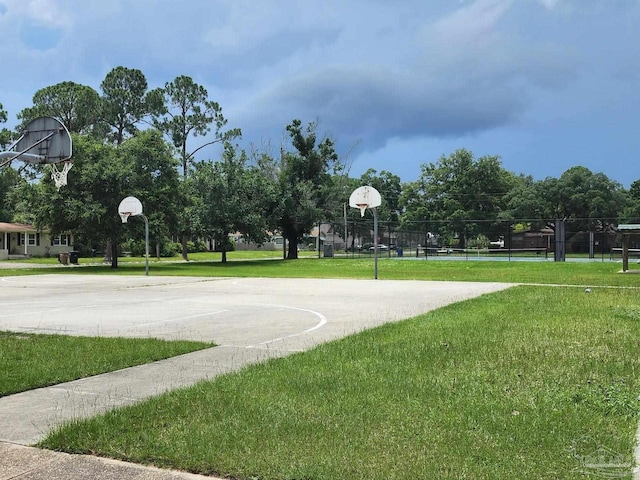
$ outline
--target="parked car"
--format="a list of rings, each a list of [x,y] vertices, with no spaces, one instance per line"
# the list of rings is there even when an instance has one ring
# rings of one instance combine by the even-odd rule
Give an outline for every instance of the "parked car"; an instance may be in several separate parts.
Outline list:
[[[389,250],[389,247],[387,245],[383,244],[378,244],[378,250]],[[374,246],[372,246],[369,248],[371,252],[372,251],[374,250]]]

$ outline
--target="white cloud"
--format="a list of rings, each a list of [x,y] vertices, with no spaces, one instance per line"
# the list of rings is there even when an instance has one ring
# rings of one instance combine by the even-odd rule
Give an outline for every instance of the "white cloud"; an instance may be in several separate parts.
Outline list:
[[[513,4],[513,0],[477,0],[467,6],[461,7],[452,14],[438,21],[435,26],[429,28],[428,35],[435,35],[444,45],[464,45],[484,43],[495,35],[497,25],[501,19],[509,10]]]
[[[552,10],[557,7],[561,0],[538,0],[543,6],[550,10]]]
[[[464,139],[528,125],[586,116],[598,105],[598,122],[607,117],[614,75],[625,89],[619,96],[633,104],[632,79],[638,78],[638,59],[640,3],[629,0],[403,0],[396,2],[377,0],[259,0],[191,0],[182,3],[169,0],[0,0],[0,61],[16,72],[3,78],[0,100],[12,116],[27,105],[37,89],[65,80],[88,84],[97,90],[106,73],[118,65],[141,69],[153,88],[181,75],[188,75],[207,88],[212,99],[220,102],[231,127],[241,127],[248,142],[269,139],[279,142],[286,124],[296,117],[306,121],[319,120],[321,129],[347,149],[361,139],[363,152],[374,152],[383,146],[420,145],[433,141]],[[563,109],[560,116],[552,109]]]
[[[5,14],[12,22],[25,23],[31,22],[43,26],[50,28],[68,28],[71,24],[71,17],[66,13],[65,9],[58,0],[2,0],[1,2],[4,6],[6,11]]]

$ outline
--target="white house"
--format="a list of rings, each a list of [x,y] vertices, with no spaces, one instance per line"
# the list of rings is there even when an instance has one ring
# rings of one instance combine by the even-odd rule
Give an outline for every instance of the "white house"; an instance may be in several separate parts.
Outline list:
[[[0,260],[5,260],[13,257],[48,256],[56,256],[61,252],[67,252],[72,249],[73,241],[72,235],[68,234],[62,234],[52,238],[48,232],[40,231],[33,226],[24,224],[8,223],[0,222]]]

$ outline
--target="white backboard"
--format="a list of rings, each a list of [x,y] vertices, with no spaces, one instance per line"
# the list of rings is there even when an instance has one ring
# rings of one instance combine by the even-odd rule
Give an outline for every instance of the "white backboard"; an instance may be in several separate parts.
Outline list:
[[[349,205],[354,208],[359,208],[361,211],[361,215],[364,216],[364,211],[368,208],[375,208],[381,205],[381,195],[373,186],[361,186],[352,192],[349,201]]]
[[[143,214],[143,209],[142,204],[138,198],[130,196],[123,199],[120,203],[118,210],[118,212],[123,220],[123,223],[125,223],[128,216],[134,216]]]

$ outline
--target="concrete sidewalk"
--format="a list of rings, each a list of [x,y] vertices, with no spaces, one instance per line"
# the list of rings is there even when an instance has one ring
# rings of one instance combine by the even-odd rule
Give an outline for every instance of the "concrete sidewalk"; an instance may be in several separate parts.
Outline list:
[[[3,427],[0,433],[0,480],[75,480],[79,479],[102,480],[140,479],[157,480],[217,478],[166,470],[86,455],[72,455],[24,446],[38,442],[53,427],[71,419],[89,417],[111,409],[134,403],[169,390],[186,386],[271,358],[287,355],[290,351],[272,349],[252,349],[220,346],[145,365],[134,367],[18,394],[0,399],[0,423]],[[14,444],[1,440],[9,437]]]
[[[23,298],[19,303],[7,302],[0,315],[0,330],[29,331],[54,331],[71,334],[84,334],[98,325],[97,332],[107,335],[128,333],[165,338],[188,338],[213,333],[220,346],[152,363],[0,398],[0,480],[31,479],[70,480],[209,478],[155,469],[82,455],[70,455],[26,447],[38,442],[52,429],[73,419],[90,417],[114,408],[135,403],[173,389],[186,386],[272,358],[280,357],[390,321],[397,321],[454,302],[507,288],[508,284],[438,282],[287,279],[225,279],[211,280],[178,278],[108,277],[46,275],[34,277],[12,277],[2,280],[2,300]],[[60,307],[61,293],[73,291],[73,300]]]
[[[204,476],[143,466],[109,459],[83,455],[72,455],[13,444],[0,442],[0,480],[121,480],[125,479],[154,480],[190,480],[203,479],[216,480],[216,477]]]

